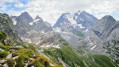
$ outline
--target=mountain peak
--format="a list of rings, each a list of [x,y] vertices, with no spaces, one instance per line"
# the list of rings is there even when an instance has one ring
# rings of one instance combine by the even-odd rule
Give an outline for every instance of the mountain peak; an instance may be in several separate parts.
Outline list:
[[[104,39],[108,37],[107,32],[109,33],[109,29],[110,31],[112,27],[116,24],[116,20],[111,16],[109,15],[104,16],[102,19],[101,19],[97,21],[97,22],[94,26],[93,31],[94,29],[95,34],[97,35],[102,39]],[[95,32],[96,31],[98,31],[98,33]]]
[[[41,19],[41,16],[40,18],[38,14],[35,18],[36,19]]]
[[[88,12],[78,10],[78,11],[74,14],[78,16],[79,15],[82,13],[86,14]]]
[[[64,13],[60,16],[63,17],[67,17],[65,16],[70,15],[70,13]]]
[[[33,20],[33,19],[29,14],[28,12],[23,12],[19,17],[20,20],[28,22],[32,22]]]
[[[29,15],[29,13],[28,12],[25,12],[21,13],[21,15]]]
[[[110,15],[106,15],[101,19],[108,19],[106,20],[110,19],[111,21],[111,19],[116,20]]]

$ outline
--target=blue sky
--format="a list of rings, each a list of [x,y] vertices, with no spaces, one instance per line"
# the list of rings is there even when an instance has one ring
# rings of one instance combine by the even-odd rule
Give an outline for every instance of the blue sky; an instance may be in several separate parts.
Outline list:
[[[21,13],[26,11],[29,12],[30,16],[31,15],[34,19],[36,15],[38,15],[43,18],[44,21],[48,21],[49,22],[53,25],[61,14],[64,13],[68,12],[70,13],[74,13],[78,11],[78,10],[85,11],[95,16],[100,19],[102,17],[106,15],[111,15],[117,20],[119,20],[119,0],[0,0],[0,12],[2,13],[6,13],[10,15],[14,15],[17,16],[21,14]]]

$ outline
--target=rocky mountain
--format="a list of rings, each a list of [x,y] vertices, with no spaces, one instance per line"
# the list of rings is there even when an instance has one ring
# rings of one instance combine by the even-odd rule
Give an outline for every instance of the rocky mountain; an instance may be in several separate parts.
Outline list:
[[[26,12],[22,13],[20,16],[16,17],[18,16],[11,16],[11,18],[13,22],[15,28],[19,35],[21,36],[25,34],[26,34],[26,32],[30,30],[30,26],[29,23],[33,21],[32,17]]]
[[[29,12],[25,12],[23,13],[19,16],[11,16],[11,18],[13,22],[15,29],[18,33],[19,35],[22,39],[23,40],[26,42],[28,42],[32,43],[30,42],[35,43],[33,42],[35,38],[37,39],[38,39],[40,38],[36,36],[36,38],[35,35],[41,36],[41,35],[46,33],[50,31],[52,31],[52,27],[43,21],[42,18],[37,15],[35,19],[32,18],[28,13]],[[35,42],[36,44],[36,41]]]
[[[18,35],[17,34],[16,30],[14,29],[12,20],[11,20],[7,14],[1,14],[0,12],[0,31],[5,32],[7,34],[8,34],[9,37],[14,41],[22,42]]]
[[[86,37],[83,41],[82,39],[82,43],[81,41],[79,42],[83,45],[80,47],[84,47],[82,48],[87,49],[98,53],[102,53],[108,55],[108,56],[114,58],[112,59],[116,59],[115,60],[118,65],[119,56],[118,58],[119,52],[118,54],[119,42],[118,44],[119,38],[119,31],[118,33],[119,27],[119,22],[115,20],[112,16],[108,15],[107,15],[102,18],[103,19],[98,20],[92,29],[92,30],[89,35],[90,36]]]
[[[56,32],[52,31],[46,33],[38,32],[35,30],[26,31],[26,33],[30,34],[26,36],[32,37],[30,38],[32,39],[28,38],[29,40],[33,39],[34,41],[39,40],[39,42],[37,42],[41,45],[29,43],[25,42],[26,43],[20,42],[13,42],[12,38],[14,38],[12,36],[10,37],[11,34],[11,32],[0,32],[0,67],[118,67],[118,65],[109,57],[105,55],[94,53],[92,53],[92,52],[80,49],[80,47],[76,46],[72,46],[60,36],[61,35]],[[2,15],[0,19],[1,20],[3,20],[3,16],[5,20],[0,22],[3,23],[8,22],[8,24],[4,25],[4,27],[2,26],[3,24],[0,26],[2,30],[7,29],[6,27],[9,27],[14,29],[13,25],[9,25],[11,20],[7,21],[9,20],[5,18],[6,14],[0,14]],[[11,39],[8,38],[8,36],[9,36]],[[10,19],[8,15],[7,16]],[[39,18],[38,16],[37,20]],[[17,40],[17,39],[18,38],[14,39]],[[38,39],[39,38],[41,39]]]
[[[34,30],[38,32],[42,32],[40,31],[44,32],[47,32],[53,29],[47,25],[42,19],[43,18],[41,18],[37,15],[35,19],[32,18],[28,13],[29,12],[25,12],[23,13],[19,16],[11,16],[11,18],[13,22],[14,26],[16,30],[19,34],[21,36],[25,36],[26,35],[28,31]]]
[[[86,36],[87,36],[91,29],[98,19],[92,15],[84,11],[79,11],[73,14],[71,13],[65,13],[60,16],[56,23],[55,25],[54,23],[53,29],[54,27],[54,31],[58,32],[62,37],[72,45],[80,45],[79,41]],[[75,43],[74,41],[75,39]]]
[[[90,37],[91,38],[93,43],[95,43],[95,44],[99,42],[100,43],[100,42],[103,42],[108,40],[118,39],[118,32],[115,31],[118,29],[119,26],[118,26],[119,25],[118,21],[115,20],[112,16],[108,15],[103,17],[103,18],[97,21],[93,28],[92,28],[91,36]],[[116,36],[116,38],[114,36]],[[115,35],[115,34],[117,34]],[[101,41],[99,42],[99,41]]]
[[[60,16],[56,23],[56,25],[55,23],[53,27],[56,29],[60,29],[61,31],[70,32],[71,32],[76,35],[80,32],[78,31],[84,32],[82,33],[89,31],[87,30],[91,30],[90,29],[95,23],[98,19],[92,15],[84,11],[80,12],[82,11],[79,11],[73,14],[69,13],[65,13]]]
[[[31,26],[33,31],[34,30],[38,32],[42,32],[41,31],[45,33],[49,31],[52,31],[52,26],[51,28],[48,24],[47,26],[47,23],[42,20],[42,18],[41,18],[37,15],[35,19],[33,19],[35,20],[29,23]]]
[[[82,11],[79,11],[75,13],[73,19],[76,20],[77,23],[82,24],[82,26],[86,27],[89,28],[87,27],[92,27],[98,19],[92,15],[84,11],[80,12]]]
[[[98,38],[99,36],[101,40],[103,40],[107,39],[111,32],[117,27],[118,27],[118,24],[115,19],[111,16],[104,16],[101,20],[100,19],[94,27],[93,30],[96,35],[98,35]]]

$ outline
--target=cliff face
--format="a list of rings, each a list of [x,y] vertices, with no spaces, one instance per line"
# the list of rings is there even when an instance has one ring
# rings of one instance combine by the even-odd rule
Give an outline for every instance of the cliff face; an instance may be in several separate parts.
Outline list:
[[[1,14],[0,12],[0,31],[4,32],[14,41],[22,42],[18,35],[17,34],[17,33],[14,28],[12,20],[10,19],[8,15],[4,14]]]

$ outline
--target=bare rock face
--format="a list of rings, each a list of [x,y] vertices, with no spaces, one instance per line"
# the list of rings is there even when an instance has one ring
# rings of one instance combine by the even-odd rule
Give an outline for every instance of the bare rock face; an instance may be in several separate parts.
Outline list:
[[[16,30],[23,41],[32,43],[36,43],[39,38],[38,36],[41,36],[43,34],[53,30],[52,27],[45,22],[44,22],[42,18],[37,15],[35,19],[32,18],[28,13],[29,12],[25,12],[23,13],[19,16],[11,16],[11,18],[13,22],[15,29]]]
[[[64,13],[60,16],[56,22],[53,27],[55,31],[59,33],[66,41],[72,45],[80,45],[80,39],[87,35],[88,34],[90,30],[96,22],[98,19],[92,15],[84,11],[79,11],[73,14],[71,13]]]
[[[63,13],[59,18],[56,23],[53,27],[55,28],[59,28],[61,31],[70,32],[71,32],[76,35],[79,33],[79,30],[84,33],[85,30],[86,32],[86,30],[91,28],[95,23],[98,19],[92,15],[84,11],[79,11],[73,14],[69,13]]]
[[[16,30],[21,37],[23,35],[26,34],[26,32],[30,30],[30,26],[29,23],[33,21],[32,17],[26,12],[23,13],[19,16],[11,16],[11,18],[13,22],[15,30]]]
[[[104,41],[102,42],[109,40],[114,40],[112,39],[116,40],[115,39],[117,40],[119,36],[118,37],[119,33],[118,30],[119,26],[119,22],[117,22],[112,16],[106,15],[108,16],[105,16],[101,19],[98,21],[97,20],[97,24],[95,24],[92,30],[93,35],[92,33],[91,36],[91,37],[95,42],[101,40],[99,41]],[[96,36],[95,37],[95,35],[96,35]],[[98,39],[98,40],[97,41],[97,39]]]
[[[42,18],[37,15],[33,22],[30,22],[34,24],[31,24],[32,31],[33,30],[34,30],[38,32],[45,32],[45,33],[49,31],[52,31],[52,27],[47,25],[42,19]]]
[[[101,19],[98,21],[96,25],[94,25],[93,32],[99,37],[103,40],[106,39],[113,30],[112,29],[116,24],[117,23],[115,19],[111,16],[107,15],[108,16],[105,16]]]
[[[119,52],[118,54],[119,48],[118,50],[119,46],[119,22],[115,20],[112,16],[106,15],[108,16],[105,16],[101,19],[98,21],[97,22],[92,29],[91,33],[90,34],[90,39],[89,39],[92,43],[94,46],[88,49],[92,49],[93,47],[93,51],[104,53],[109,54],[107,55],[115,59],[116,61],[119,60],[119,56],[118,58]],[[87,46],[89,47],[92,45]]]
[[[40,45],[47,44],[53,44],[56,45],[61,43],[59,41],[63,38],[60,36],[61,35],[57,33],[53,31],[51,32],[46,33],[46,35],[44,35],[41,39]]]
[[[0,14],[0,31],[4,32],[14,41],[22,42],[21,41],[21,40],[17,34],[16,30],[14,28],[13,23],[9,16],[6,14]]]

